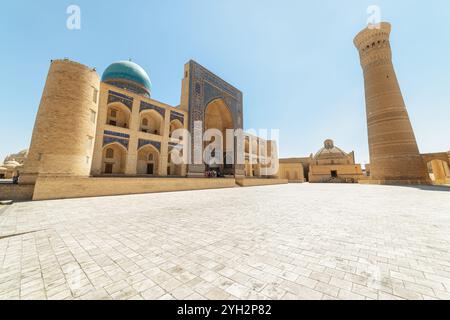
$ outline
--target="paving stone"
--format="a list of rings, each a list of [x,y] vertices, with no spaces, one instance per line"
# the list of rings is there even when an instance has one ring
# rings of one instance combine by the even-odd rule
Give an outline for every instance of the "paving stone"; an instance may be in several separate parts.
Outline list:
[[[0,215],[0,299],[244,299],[450,299],[450,204],[447,191],[436,189],[426,190],[410,187],[356,185],[291,184],[275,186],[195,191],[22,203],[15,203]],[[2,236],[38,230],[30,234],[9,238]]]
[[[225,291],[234,296],[240,299],[244,299],[243,298],[248,296],[249,291],[251,291],[249,288],[237,283],[233,283],[232,285],[228,287]]]
[[[155,300],[164,295],[166,292],[165,290],[158,286],[155,286],[141,293],[141,295],[144,299],[151,300]]]
[[[423,298],[421,294],[415,291],[411,290],[401,287],[394,286],[393,290],[393,294],[402,298],[410,300],[423,300]]]
[[[352,282],[341,279],[336,278],[332,277],[329,284],[338,288],[343,289],[349,291],[351,291],[352,287]]]
[[[285,281],[281,284],[281,288],[286,291],[290,292],[296,295],[297,296],[299,300],[318,300],[322,298],[323,294],[319,291],[310,288],[300,284],[294,283],[289,281]],[[265,292],[263,289],[262,293],[265,294]],[[275,298],[273,299],[279,299],[277,298],[279,297]]]
[[[230,294],[223,290],[219,288],[214,288],[205,294],[205,296],[206,298],[212,300],[227,300],[230,295]]]
[[[342,289],[339,292],[338,297],[339,299],[344,300],[366,300],[366,297],[362,295],[349,291]]]

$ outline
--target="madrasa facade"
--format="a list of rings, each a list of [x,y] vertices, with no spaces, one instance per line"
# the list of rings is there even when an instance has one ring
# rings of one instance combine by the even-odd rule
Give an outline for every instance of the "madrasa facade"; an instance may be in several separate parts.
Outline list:
[[[233,186],[237,183],[245,184],[245,178],[273,178],[271,182],[261,182],[266,184],[277,183],[276,172],[267,169],[278,165],[276,142],[260,138],[243,132],[243,93],[193,60],[184,65],[180,105],[174,106],[152,99],[152,84],[146,71],[133,61],[119,61],[106,68],[101,77],[95,69],[67,59],[52,60],[36,118],[29,150],[19,178],[19,185],[35,185],[34,194],[45,192],[47,199],[52,192],[59,193],[61,189],[71,189],[79,178],[91,178],[78,181],[78,189],[92,190],[73,194],[73,196],[87,196],[187,189]],[[213,163],[194,160],[197,154],[203,155],[210,140],[203,139],[204,133],[213,128],[222,135],[223,157],[221,162]],[[206,178],[212,172],[212,177],[230,178],[216,182],[190,178]],[[229,130],[242,133],[239,147],[236,135],[226,135]],[[172,157],[174,151],[182,156],[185,162],[175,161]],[[167,177],[187,178],[183,180],[142,179]],[[190,137],[175,135],[179,130],[190,133]],[[200,134],[200,148],[196,140],[192,133]],[[112,183],[106,187],[112,189],[108,192],[104,191],[105,180]],[[224,147],[230,145],[232,151],[223,152]],[[70,192],[59,197],[71,197]],[[117,178],[142,178],[133,180]]]
[[[243,97],[241,92],[194,61],[190,61],[185,65],[180,106],[173,106],[151,99],[152,88],[150,78],[144,69],[132,61],[121,61],[108,66],[100,79],[95,70],[70,60],[54,60],[51,64],[33,133],[32,140],[26,165],[21,176],[21,183],[34,183],[40,174],[50,175],[101,176],[192,176],[204,176],[205,171],[214,169],[228,176],[262,176],[257,150],[253,167],[249,167],[249,147],[255,143],[258,149],[264,144],[269,144],[268,153],[275,149],[272,141],[268,141],[246,134],[247,162],[241,164],[227,163],[228,158],[224,157],[224,163],[211,168],[204,164],[175,164],[171,159],[171,150],[184,144],[179,138],[172,138],[173,132],[178,129],[186,129],[190,132],[195,132],[194,124],[198,121],[203,124],[202,133],[208,129],[218,129],[226,140],[226,129],[243,129]]]

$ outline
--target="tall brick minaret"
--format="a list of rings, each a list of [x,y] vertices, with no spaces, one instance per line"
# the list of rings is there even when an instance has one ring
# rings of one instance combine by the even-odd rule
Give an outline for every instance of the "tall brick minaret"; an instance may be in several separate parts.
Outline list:
[[[366,106],[371,172],[371,178],[373,182],[385,183],[428,184],[429,180],[426,167],[420,155],[416,140],[392,63],[392,55],[389,38],[392,26],[388,23],[384,22],[377,27],[364,29],[354,38],[354,43],[359,52],[361,64],[364,75]]]

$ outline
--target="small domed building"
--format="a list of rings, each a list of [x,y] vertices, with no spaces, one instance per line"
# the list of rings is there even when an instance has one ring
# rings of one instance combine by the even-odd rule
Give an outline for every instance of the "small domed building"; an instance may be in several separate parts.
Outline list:
[[[324,147],[319,150],[314,156],[311,162],[309,170],[309,181],[313,183],[316,182],[350,182],[352,183],[357,182],[364,176],[360,164],[355,164],[355,159],[354,152],[347,153],[335,146],[333,140],[328,139],[324,141]]]
[[[335,146],[333,140],[329,139],[324,141],[324,146],[317,152],[308,157],[296,158],[279,159],[280,166],[278,176],[280,178],[286,179],[293,183],[305,182],[318,183],[326,183],[330,182],[343,183],[355,183],[364,178],[363,172],[360,164],[355,164],[355,159],[354,152],[348,153]]]
[[[4,159],[4,163],[0,165],[0,179],[11,179],[14,177],[19,175],[28,154],[28,150],[23,150],[19,152],[18,153],[9,155]]]
[[[313,162],[314,165],[331,165],[340,164],[338,165],[354,164],[354,151],[348,154],[341,149],[335,146],[333,140],[328,139],[324,141],[324,147],[322,148],[314,155]]]

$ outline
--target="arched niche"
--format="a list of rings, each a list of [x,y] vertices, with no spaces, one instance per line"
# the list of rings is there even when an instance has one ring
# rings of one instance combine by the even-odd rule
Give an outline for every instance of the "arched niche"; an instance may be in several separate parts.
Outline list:
[[[131,112],[128,107],[123,104],[119,102],[115,102],[110,104],[109,104],[107,108],[107,124],[113,126],[124,128],[129,128],[130,120],[131,116]]]
[[[127,151],[125,147],[118,143],[114,142],[103,147],[102,154],[102,174],[125,174],[126,163]]]

